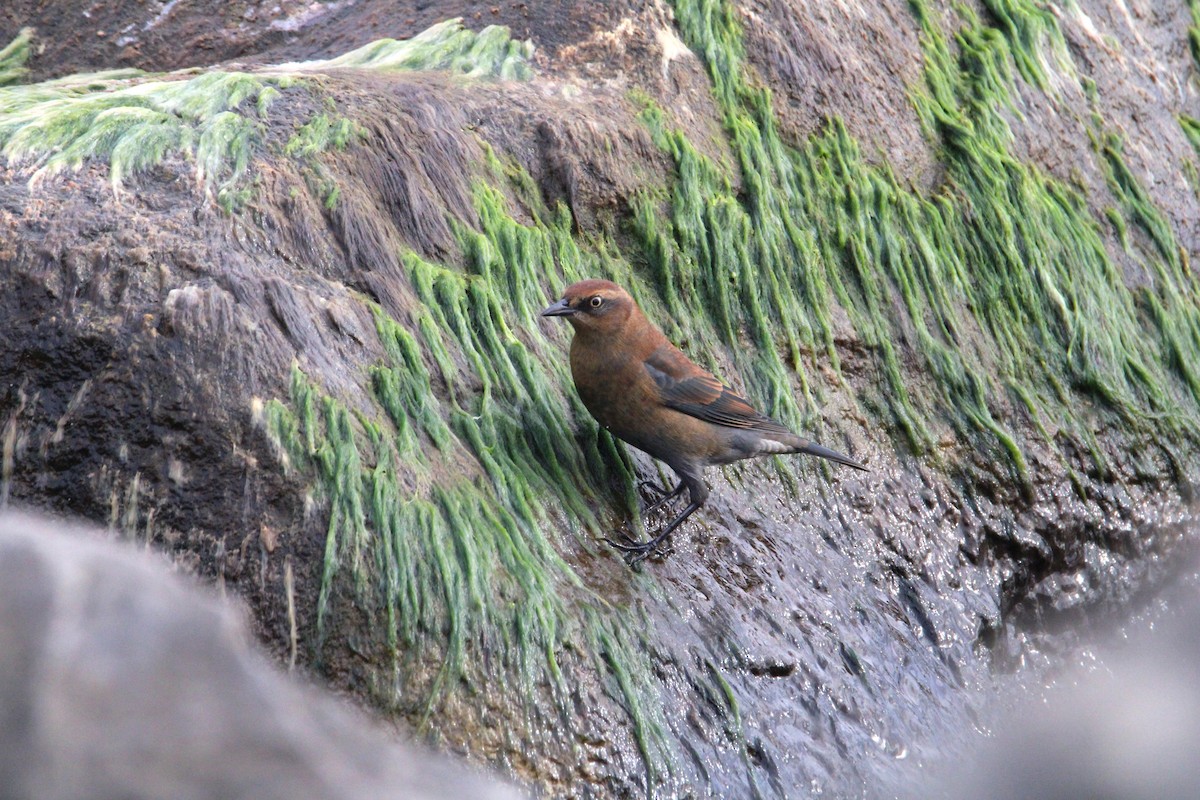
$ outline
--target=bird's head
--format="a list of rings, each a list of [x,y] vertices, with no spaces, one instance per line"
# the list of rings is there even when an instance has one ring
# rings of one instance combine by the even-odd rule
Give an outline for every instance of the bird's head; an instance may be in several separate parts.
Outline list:
[[[560,300],[542,311],[542,316],[551,317],[556,316],[566,318],[579,333],[614,333],[622,328],[636,308],[633,298],[622,288],[612,282],[601,280],[585,280],[569,286]]]

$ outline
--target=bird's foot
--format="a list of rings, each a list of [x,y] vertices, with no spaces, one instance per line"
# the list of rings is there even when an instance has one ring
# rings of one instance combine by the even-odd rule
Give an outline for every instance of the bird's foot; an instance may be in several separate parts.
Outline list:
[[[669,490],[663,487],[659,484],[650,480],[640,480],[637,486],[638,491],[651,496],[656,499],[668,494]]]
[[[645,542],[640,542],[632,537],[629,533],[624,530],[620,530],[614,535],[618,538],[611,538],[605,537],[604,541],[611,546],[622,551],[637,549],[646,544]]]
[[[605,537],[604,541],[616,549],[621,551],[628,566],[633,567],[657,552],[661,546],[665,544],[666,537],[659,536],[644,542],[635,540],[627,534],[621,532],[621,541]]]

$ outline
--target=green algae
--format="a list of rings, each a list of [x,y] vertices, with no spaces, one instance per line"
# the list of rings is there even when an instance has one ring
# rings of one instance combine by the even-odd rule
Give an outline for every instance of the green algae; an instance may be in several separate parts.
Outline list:
[[[295,373],[290,402],[269,405],[269,427],[288,463],[310,472],[330,515],[317,620],[318,653],[343,601],[377,622],[391,664],[374,682],[382,704],[408,709],[427,722],[449,692],[502,678],[529,708],[546,685],[556,703],[564,702],[563,653],[585,654],[627,711],[653,787],[671,774],[672,757],[636,612],[596,597],[561,552],[591,552],[596,538],[617,516],[637,518],[634,476],[621,447],[595,426],[571,389],[558,338],[545,335],[536,314],[568,281],[606,276],[623,283],[673,338],[709,366],[729,360],[747,392],[764,410],[806,431],[820,427],[828,363],[836,385],[849,358],[873,360],[879,385],[859,387],[856,400],[915,455],[935,460],[937,429],[945,427],[1004,465],[1027,490],[1032,482],[1025,452],[1035,438],[1063,453],[1080,450],[1105,469],[1093,429],[1099,415],[1157,442],[1196,436],[1197,290],[1172,231],[1124,162],[1118,140],[1096,139],[1117,203],[1097,220],[1081,193],[1012,156],[1009,122],[1018,78],[1043,91],[1064,68],[1055,21],[1027,2],[987,3],[999,25],[987,26],[965,7],[953,43],[917,2],[925,64],[924,83],[911,93],[918,116],[947,173],[933,191],[906,187],[885,164],[870,163],[837,119],[804,143],[785,143],[775,126],[770,94],[747,78],[739,26],[730,3],[675,3],[684,40],[707,62],[738,170],[706,159],[648,98],[639,98],[642,121],[676,168],[672,183],[634,199],[628,224],[635,247],[625,254],[611,241],[576,242],[566,208],[545,209],[529,176],[485,144],[482,159],[494,183],[476,185],[477,228],[456,226],[463,262],[459,268],[401,254],[415,300],[402,322],[376,308],[376,331],[387,359],[371,367],[369,409],[352,413]],[[1109,230],[1145,264],[1154,282],[1133,290],[1105,247]],[[713,679],[741,737],[742,719],[733,688],[713,669]],[[532,224],[515,222],[506,190],[529,208]],[[418,662],[437,664],[436,676],[422,678]],[[1152,245],[1138,250],[1136,232]]]
[[[528,80],[534,75],[529,62],[533,54],[533,44],[528,41],[512,40],[508,28],[493,25],[476,32],[466,28],[461,18],[454,18],[434,25],[408,40],[379,39],[333,59],[285,64],[276,69],[324,72],[336,69],[367,69],[383,71],[446,71],[474,78],[495,78],[515,80]]]
[[[1189,48],[1195,63],[1200,66],[1200,0],[1188,0],[1188,5],[1192,24],[1188,28],[1187,33]]]
[[[242,181],[247,177],[250,160],[265,132],[264,119],[268,108],[286,82],[239,72],[214,72],[183,80],[152,79],[129,73],[80,75],[36,85],[0,88],[0,151],[12,163],[34,165],[33,180],[40,180],[66,170],[77,170],[92,159],[109,165],[113,189],[119,193],[127,176],[160,164],[168,155],[182,154],[195,164],[197,183],[212,193],[223,206],[233,205]]]
[[[1200,158],[1200,121],[1185,114],[1180,114],[1177,119],[1184,134],[1196,155]],[[1198,167],[1198,159],[1185,159],[1182,164],[1184,175],[1194,193],[1200,196],[1200,167]]]
[[[1159,244],[1160,280],[1146,298],[1130,290],[1105,249],[1100,227],[1079,193],[1012,157],[1006,111],[1012,112],[1015,73],[1037,87],[1049,86],[1048,71],[1063,68],[1062,38],[1052,17],[1030,3],[989,2],[1000,27],[988,27],[964,7],[954,49],[920,2],[914,4],[926,57],[925,84],[912,93],[918,115],[948,171],[946,184],[928,195],[903,187],[886,166],[868,164],[840,121],[796,148],[783,144],[774,126],[769,93],[746,82],[737,21],[727,3],[678,2],[674,9],[686,42],[706,60],[742,177],[744,202],[733,195],[731,178],[696,152],[681,133],[664,130],[662,114],[650,108],[642,117],[677,167],[677,180],[665,221],[649,198],[635,209],[635,223],[661,282],[670,277],[697,291],[724,345],[732,349],[747,331],[757,347],[743,358],[773,386],[786,388],[791,370],[807,391],[802,358],[781,359],[779,353],[820,352],[839,369],[828,306],[837,302],[880,365],[885,406],[902,437],[917,453],[931,452],[930,419],[942,419],[968,441],[992,442],[1022,484],[1030,485],[1022,435],[1001,422],[996,410],[1023,408],[1033,429],[1054,446],[1064,434],[1089,443],[1094,409],[1109,408],[1136,431],[1163,430],[1167,439],[1194,428],[1198,410],[1192,398],[1197,355],[1187,303],[1195,286],[1176,264],[1180,253],[1164,220],[1127,172],[1108,159],[1127,214]],[[897,344],[911,341],[933,383],[932,391],[910,392],[919,375],[901,362]],[[765,387],[750,385],[751,394],[789,422],[805,422]],[[758,329],[789,338],[773,349]],[[668,293],[663,302],[680,309],[687,301]],[[729,247],[717,226],[734,233]],[[859,398],[873,409],[877,399]]]
[[[401,380],[418,384],[376,397],[392,420],[406,420],[394,429],[351,414],[342,404],[322,393],[296,368],[289,404],[273,401],[267,405],[268,430],[293,467],[315,472],[315,486],[330,509],[322,581],[318,603],[316,654],[319,660],[339,591],[349,592],[345,600],[367,614],[372,629],[382,629],[391,661],[383,678],[374,681],[382,705],[403,710],[413,692],[418,693],[416,712],[423,725],[453,686],[500,685],[513,689],[513,701],[533,703],[541,686],[549,685],[561,706],[566,695],[558,654],[564,650],[591,654],[613,681],[612,693],[629,712],[654,782],[666,763],[662,716],[653,699],[644,651],[629,643],[641,641],[627,614],[588,590],[545,534],[553,527],[523,481],[519,466],[509,457],[489,467],[490,454],[503,455],[467,427],[454,434],[429,416],[428,372],[399,370]],[[482,460],[488,481],[436,478],[409,421],[423,418],[421,428],[451,447],[469,449]],[[407,338],[395,322],[379,310],[376,326],[384,339]],[[412,661],[419,655],[423,663],[441,664],[432,680],[420,681]],[[469,425],[466,414],[449,414],[460,424]]]
[[[1193,149],[1200,153],[1200,121],[1185,114],[1181,114],[1178,119],[1180,125]]]
[[[194,163],[197,185],[229,213],[242,208],[252,194],[251,160],[265,153],[268,108],[284,89],[311,83],[315,72],[349,68],[385,71],[446,70],[472,78],[529,79],[532,44],[511,39],[506,28],[491,26],[478,33],[466,29],[458,19],[436,25],[407,41],[379,40],[336,59],[268,67],[252,73],[216,70],[197,75],[192,71],[155,77],[133,70],[75,75],[31,85],[11,85],[22,76],[32,33],[25,31],[0,52],[0,151],[10,164],[32,166],[34,182],[92,163],[107,164],[113,189],[119,196],[129,176],[149,170],[174,155]],[[279,155],[300,160],[307,168],[306,180],[328,209],[335,205],[341,189],[314,160],[321,152],[343,149],[364,134],[356,121],[319,112],[297,128]]]
[[[365,615],[388,656],[371,680],[379,702],[432,727],[433,715],[452,692],[500,684],[531,714],[546,692],[568,714],[561,655],[575,652],[606,679],[609,693],[627,710],[647,766],[648,787],[668,778],[672,761],[636,609],[615,606],[589,588],[559,551],[566,545],[594,554],[596,534],[611,525],[606,508],[636,507],[631,467],[609,435],[598,430],[572,391],[562,360],[550,354],[562,341],[545,337],[537,313],[549,302],[543,278],[561,272],[559,283],[602,268],[600,257],[583,252],[572,238],[569,214],[540,212],[550,222],[521,226],[506,212],[503,193],[479,183],[475,196],[481,229],[458,229],[467,270],[445,268],[410,252],[401,259],[415,294],[404,325],[376,307],[376,331],[386,359],[370,368],[370,406],[353,414],[295,369],[289,401],[267,404],[267,427],[286,463],[312,476],[314,490],[330,511],[316,623],[316,657],[348,606]],[[556,531],[573,532],[573,546],[550,537]]]
[[[1114,134],[1107,134],[1098,144],[1110,187],[1121,202],[1126,214],[1148,237],[1154,246],[1150,252],[1140,254],[1140,261],[1154,276],[1153,284],[1140,288],[1139,298],[1150,312],[1172,365],[1196,402],[1200,403],[1200,315],[1200,291],[1193,277],[1186,250],[1179,245],[1169,221],[1155,205],[1142,185],[1124,162],[1122,140]],[[1169,407],[1170,399],[1159,393],[1153,396],[1156,412]],[[1141,376],[1150,391],[1158,388],[1150,375]],[[1180,424],[1173,415],[1164,420],[1169,424]],[[1131,367],[1142,367],[1141,362],[1135,362]],[[1126,247],[1132,253],[1135,248]]]
[[[27,75],[29,70],[25,65],[30,55],[34,33],[34,29],[26,27],[20,30],[15,38],[0,50],[0,87],[22,82]]]
[[[752,797],[757,798],[763,797],[757,781],[745,732],[745,727],[736,693],[717,665],[706,659],[704,664],[714,686],[704,686],[704,690],[709,696],[709,703],[716,708],[721,708],[727,717],[728,732],[738,749],[741,761],[745,770]]]
[[[336,117],[323,113],[315,115],[298,129],[283,148],[284,155],[295,157],[312,157],[331,150],[340,151],[365,137],[366,131],[359,123],[346,117]]]
[[[301,174],[310,192],[319,199],[326,210],[331,211],[335,208],[340,196],[341,188],[330,169],[319,158],[323,153],[344,151],[350,145],[360,143],[367,135],[366,129],[356,121],[347,117],[318,113],[298,128],[283,147],[282,154],[299,162]]]
[[[1021,76],[1032,85],[1044,90],[1049,88],[1048,76],[1053,72],[1070,71],[1070,59],[1065,41],[1062,35],[1053,12],[1045,5],[1028,0],[984,0],[984,5],[997,21],[996,30],[1007,39],[1012,60]]]

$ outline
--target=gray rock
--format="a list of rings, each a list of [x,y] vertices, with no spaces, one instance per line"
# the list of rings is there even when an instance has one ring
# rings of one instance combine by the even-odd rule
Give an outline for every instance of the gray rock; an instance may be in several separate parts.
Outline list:
[[[0,518],[0,798],[39,798],[43,800],[165,798],[188,800],[204,798],[515,798],[518,794],[503,785],[416,749],[392,743],[359,715],[276,671],[248,644],[248,635],[232,610],[166,570],[166,565],[49,520],[10,514]]]
[[[1153,621],[1152,629],[1121,636],[1097,649],[1098,661],[1086,675],[1077,670],[1062,675],[1040,701],[1022,703],[996,725],[994,735],[967,754],[959,768],[936,785],[919,787],[909,798],[972,798],[976,800],[1073,800],[1077,798],[1105,798],[1111,800],[1189,800],[1196,797],[1200,779],[1200,684],[1196,666],[1200,661],[1200,610],[1192,587],[1190,596],[1171,596],[1177,615]]]

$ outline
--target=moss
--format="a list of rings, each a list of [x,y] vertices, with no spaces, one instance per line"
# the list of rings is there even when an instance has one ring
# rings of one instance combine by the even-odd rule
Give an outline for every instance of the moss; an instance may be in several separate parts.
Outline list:
[[[0,50],[0,87],[22,82],[28,72],[26,66],[31,50],[31,45],[34,35],[34,29],[26,27],[20,30],[15,38]]]
[[[488,26],[477,33],[465,28],[460,17],[437,24],[408,40],[380,39],[333,59],[284,65],[279,70],[327,71],[332,69],[351,68],[393,71],[443,70],[476,78],[486,77],[528,81],[533,74],[529,61],[533,53],[533,45],[528,41],[511,40],[507,27]]]
[[[527,61],[532,54],[531,43],[512,41],[506,28],[491,26],[478,33],[465,29],[459,19],[434,26],[408,41],[379,40],[336,59],[266,68],[254,73],[215,71],[189,78],[182,75],[151,78],[135,70],[72,76],[35,85],[0,88],[0,151],[12,164],[32,164],[36,181],[93,161],[108,164],[113,188],[119,194],[129,176],[156,166],[169,156],[180,155],[195,163],[197,185],[229,213],[242,207],[251,195],[250,160],[263,152],[268,108],[280,92],[312,72],[348,67],[390,71],[428,69],[448,70],[471,77],[529,78],[532,73]],[[310,170],[306,180],[327,209],[336,205],[340,190],[314,160],[322,151],[342,149],[363,135],[363,129],[351,119],[318,113],[299,127],[283,148],[283,156],[300,159]],[[15,80],[28,53],[29,36],[24,32],[0,53],[0,87]]]
[[[30,163],[35,166],[34,179],[41,179],[67,169],[78,170],[86,161],[97,160],[109,164],[112,183],[118,193],[129,174],[149,169],[171,154],[181,154],[195,162],[197,182],[225,205],[232,205],[265,131],[263,116],[282,83],[243,73],[214,72],[185,80],[147,79],[137,75],[82,75],[36,85],[0,89],[0,107],[7,109],[0,117],[0,151],[13,163]]]
[[[349,604],[366,614],[391,660],[371,678],[381,701],[428,725],[450,692],[499,685],[532,712],[547,685],[560,704],[567,696],[560,660],[563,652],[582,653],[587,666],[608,676],[611,694],[629,711],[652,785],[666,779],[672,761],[636,609],[618,608],[594,593],[563,559],[551,530],[589,531],[574,545],[587,551],[610,522],[597,509],[634,504],[632,471],[607,434],[601,434],[573,395],[562,391],[569,378],[538,325],[538,313],[548,302],[543,279],[561,268],[567,279],[599,267],[597,258],[585,255],[571,238],[569,216],[543,214],[554,222],[523,227],[506,214],[504,195],[482,183],[475,192],[481,230],[459,230],[467,271],[453,270],[407,252],[402,259],[416,297],[407,327],[376,307],[376,329],[387,360],[371,367],[371,409],[354,416],[295,370],[290,402],[268,405],[268,429],[289,463],[312,474],[315,490],[329,509],[323,578],[317,614],[317,656],[329,632],[334,610]],[[441,664],[431,677],[410,659],[421,652],[421,664]]]
[[[1134,187],[1124,190],[1126,212],[1160,244],[1157,260],[1171,276],[1153,291],[1165,317],[1129,290],[1105,250],[1099,226],[1079,193],[1011,157],[1004,109],[1015,110],[1011,89],[1017,71],[1035,86],[1046,86],[1048,67],[1070,72],[1053,17],[1029,3],[987,2],[1000,27],[988,27],[964,7],[955,50],[921,3],[914,3],[926,55],[925,85],[913,91],[914,105],[949,172],[948,184],[930,195],[902,187],[886,166],[868,165],[839,121],[795,150],[782,142],[774,126],[769,93],[746,82],[735,16],[727,3],[677,2],[676,15],[688,46],[704,54],[741,172],[744,199],[733,196],[730,177],[698,155],[681,133],[665,130],[662,115],[651,107],[642,116],[678,170],[666,219],[650,197],[635,208],[635,223],[661,287],[675,280],[682,289],[664,288],[663,300],[676,318],[712,317],[722,345],[740,355],[739,373],[766,378],[748,387],[757,400],[794,425],[807,421],[780,392],[795,374],[806,404],[821,397],[805,374],[804,352],[820,354],[838,369],[829,306],[840,304],[881,368],[883,396],[862,398],[868,408],[886,407],[901,436],[918,453],[931,452],[930,419],[943,419],[968,440],[990,439],[1021,482],[1030,485],[1021,437],[1000,421],[996,409],[1025,408],[1036,432],[1089,440],[1093,405],[1113,411],[1134,431],[1170,438],[1194,428],[1198,408],[1179,391],[1194,392],[1191,322],[1175,243],[1162,216]],[[935,391],[910,393],[916,374],[899,359],[898,342],[912,342]],[[1114,180],[1123,187],[1137,186],[1131,175],[1113,165]],[[756,347],[738,348],[745,335]]]

